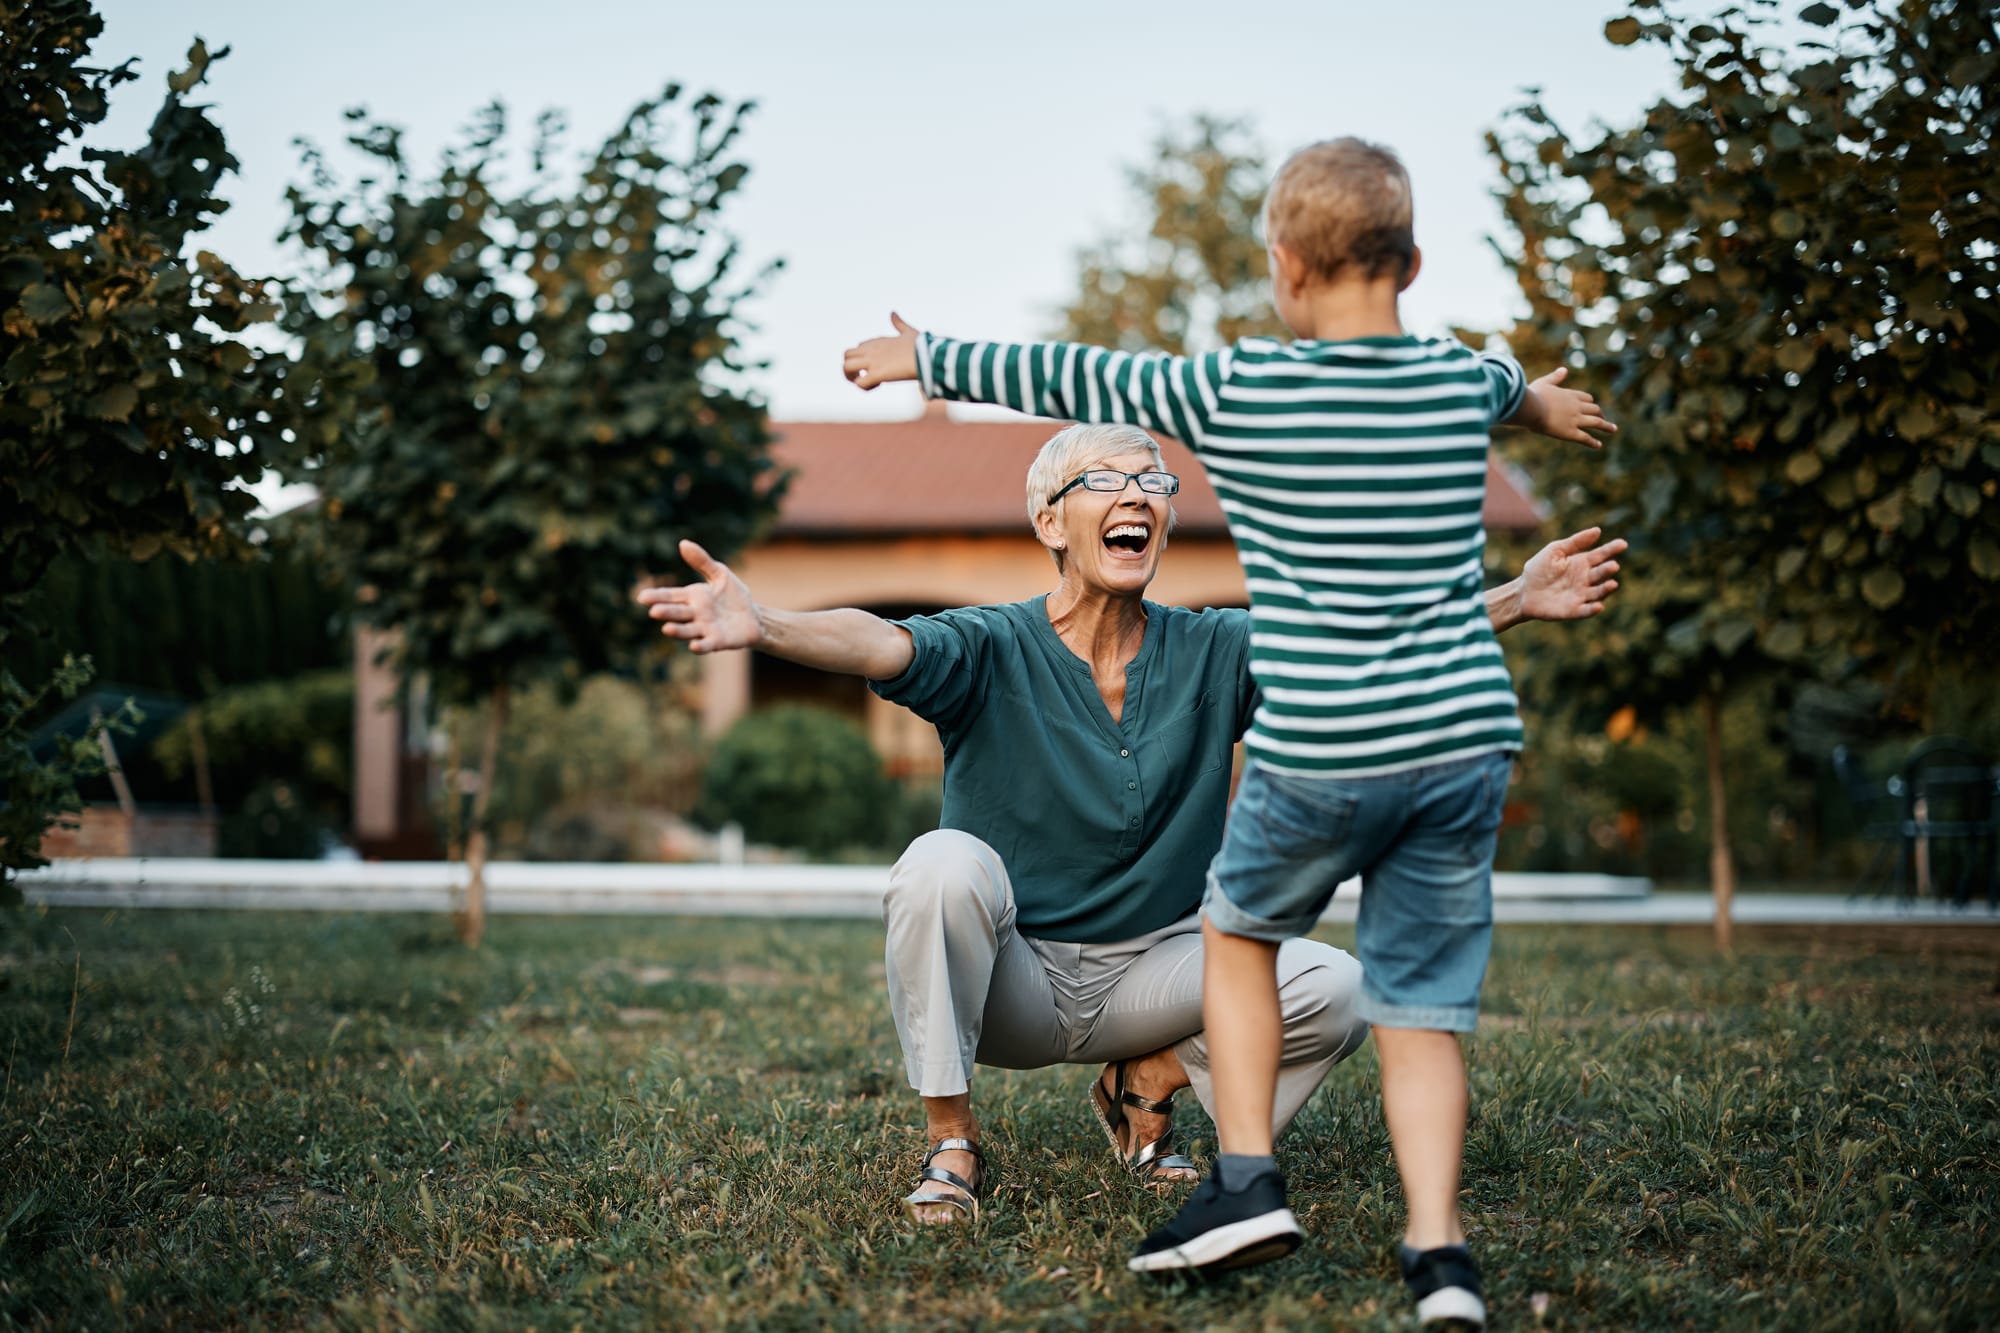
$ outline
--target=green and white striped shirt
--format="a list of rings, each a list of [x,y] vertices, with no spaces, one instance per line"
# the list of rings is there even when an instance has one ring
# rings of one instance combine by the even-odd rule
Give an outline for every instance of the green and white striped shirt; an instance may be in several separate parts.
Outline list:
[[[1383,337],[1285,344],[1259,338],[1198,357],[1127,353],[1069,343],[1012,344],[965,342],[920,333],[917,364],[925,396],[997,404],[1051,418],[1133,424],[1180,438],[1197,454],[1218,493],[1247,576],[1253,615],[1251,669],[1263,696],[1246,743],[1253,759],[1280,772],[1322,777],[1382,774],[1522,746],[1516,698],[1484,604],[1482,511],[1490,427],[1517,411],[1527,387],[1522,370],[1508,357],[1476,354],[1454,340]]]

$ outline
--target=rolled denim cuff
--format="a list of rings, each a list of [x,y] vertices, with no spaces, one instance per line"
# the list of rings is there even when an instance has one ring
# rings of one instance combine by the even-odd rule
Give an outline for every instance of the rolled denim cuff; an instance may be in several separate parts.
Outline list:
[[[1211,873],[1208,877],[1202,910],[1209,923],[1224,934],[1276,943],[1306,935],[1317,923],[1319,913],[1313,912],[1294,917],[1273,920],[1257,916],[1231,903],[1221,889],[1215,875]]]
[[[1356,1005],[1357,1015],[1371,1025],[1391,1028],[1455,1032],[1470,1032],[1476,1029],[1478,1006],[1432,1006],[1391,1004],[1372,993],[1364,972],[1362,989]]]

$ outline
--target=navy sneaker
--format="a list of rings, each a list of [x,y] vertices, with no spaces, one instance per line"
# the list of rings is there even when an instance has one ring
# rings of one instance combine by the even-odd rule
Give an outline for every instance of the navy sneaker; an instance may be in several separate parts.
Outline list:
[[[1453,1324],[1478,1329],[1485,1327],[1486,1314],[1479,1270],[1465,1244],[1418,1251],[1407,1246],[1399,1247],[1399,1265],[1405,1282],[1416,1299],[1419,1322],[1423,1325]]]
[[[1286,1202],[1284,1178],[1274,1171],[1260,1174],[1238,1192],[1222,1189],[1217,1171],[1206,1176],[1173,1219],[1145,1239],[1127,1265],[1131,1271],[1168,1275],[1239,1268],[1279,1259],[1298,1248],[1303,1232]]]

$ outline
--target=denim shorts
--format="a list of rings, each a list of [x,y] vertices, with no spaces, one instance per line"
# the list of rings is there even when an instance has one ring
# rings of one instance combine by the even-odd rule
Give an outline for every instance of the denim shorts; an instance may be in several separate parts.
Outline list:
[[[1492,864],[1513,755],[1495,751],[1426,767],[1361,778],[1305,778],[1273,772],[1253,762],[1245,771],[1220,848],[1209,870],[1203,911],[1216,930],[1275,943],[1312,930],[1339,884],[1358,875],[1363,881],[1357,920],[1357,950],[1364,970],[1359,1015],[1371,1023],[1391,1027],[1469,1032],[1475,1026],[1480,992],[1490,953]]]

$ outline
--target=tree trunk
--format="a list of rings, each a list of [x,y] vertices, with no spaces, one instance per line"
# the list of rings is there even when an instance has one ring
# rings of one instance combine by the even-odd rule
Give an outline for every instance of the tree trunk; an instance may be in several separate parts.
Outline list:
[[[1726,953],[1732,949],[1732,906],[1735,887],[1735,871],[1728,833],[1728,812],[1722,756],[1721,695],[1718,689],[1704,694],[1704,706],[1711,818],[1711,879],[1715,902],[1714,923],[1717,948]]]
[[[465,892],[464,906],[458,920],[460,938],[469,946],[477,947],[483,938],[485,915],[485,886],[483,876],[488,847],[486,817],[495,780],[498,744],[507,713],[508,689],[503,685],[497,688],[489,703],[481,753],[479,785],[469,823],[466,860],[469,874]]]
[[[463,854],[462,838],[464,781],[462,757],[456,728],[446,726],[447,746],[444,812],[447,861],[461,861]]]

